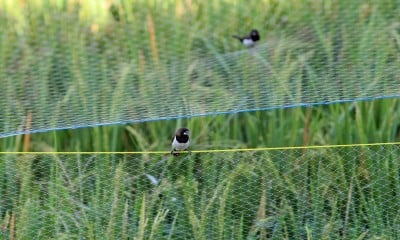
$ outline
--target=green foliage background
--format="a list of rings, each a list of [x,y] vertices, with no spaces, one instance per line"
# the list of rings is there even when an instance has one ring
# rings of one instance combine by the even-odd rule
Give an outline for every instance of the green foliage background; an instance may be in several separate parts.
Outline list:
[[[173,158],[167,155],[76,155],[10,154],[0,156],[0,237],[6,239],[193,239],[213,238],[218,239],[396,239],[399,235],[399,150],[397,145],[382,146],[279,150],[245,153],[211,153]],[[49,87],[57,92],[66,92],[65,84],[56,75],[61,74],[85,89],[90,88],[86,79],[111,77],[103,75],[110,66],[122,77],[127,63],[136,63],[140,74],[142,66],[158,69],[167,69],[172,61],[189,62],[195,57],[215,56],[242,49],[230,36],[255,27],[261,31],[266,42],[273,46],[282,41],[288,50],[302,39],[304,44],[315,43],[314,65],[321,64],[316,69],[334,82],[343,71],[331,72],[333,65],[361,69],[354,77],[372,82],[388,79],[393,83],[400,83],[399,61],[400,37],[400,7],[398,1],[344,1],[301,1],[297,0],[283,1],[127,1],[7,1],[0,2],[0,87],[13,98],[47,103],[53,100],[37,98]],[[251,147],[274,147],[387,142],[399,141],[399,103],[396,98],[371,101],[211,116],[55,131],[0,139],[0,150],[5,151],[136,151],[169,150],[171,134],[180,126],[187,126],[191,131],[193,139],[192,147],[197,150]],[[7,103],[0,122],[5,130],[8,124],[16,119],[29,119],[26,113],[17,111],[30,102]],[[29,85],[29,75],[49,73],[42,87]],[[335,40],[339,35],[346,62],[335,59]],[[91,44],[105,53],[100,59],[95,59],[90,51]],[[71,110],[85,115],[88,109],[102,107],[78,102],[88,108]],[[118,102],[110,100],[113,114],[120,114]],[[50,57],[38,58],[54,47],[58,52]],[[287,58],[281,69],[289,68],[293,59]],[[282,54],[272,55],[272,61],[281,62]],[[101,97],[101,93],[93,92],[93,100]],[[113,93],[113,85],[102,89]],[[92,68],[105,70],[91,73]],[[358,86],[346,86],[348,91]]]

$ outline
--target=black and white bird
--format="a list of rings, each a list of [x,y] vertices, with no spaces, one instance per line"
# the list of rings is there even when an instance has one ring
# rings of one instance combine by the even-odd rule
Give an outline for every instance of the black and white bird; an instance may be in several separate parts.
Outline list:
[[[175,156],[177,156],[180,154],[176,151],[182,151],[187,150],[190,144],[189,134],[189,130],[188,129],[183,127],[184,128],[179,128],[176,132],[174,137],[172,139],[172,147],[171,154]],[[189,154],[191,153],[189,150]]]
[[[242,37],[236,36],[238,35],[233,35],[233,37],[239,39],[244,46],[248,47],[252,47],[256,44],[254,43],[260,40],[260,36],[259,33],[256,29],[252,29],[254,30],[251,30],[250,34],[246,36]]]

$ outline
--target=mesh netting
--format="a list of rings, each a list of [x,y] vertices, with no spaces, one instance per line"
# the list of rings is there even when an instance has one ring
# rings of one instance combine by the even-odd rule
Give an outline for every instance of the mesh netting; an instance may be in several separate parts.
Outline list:
[[[305,239],[311,234],[314,239],[357,239],[357,237],[395,239],[400,235],[399,221],[400,207],[399,168],[400,149],[398,145],[383,146],[274,150],[254,152],[212,153],[196,153],[176,158],[157,154],[143,155],[116,154],[98,155],[50,155],[38,154],[1,156],[1,206],[0,233],[3,237],[11,235],[17,239],[219,239],[266,239]]]
[[[400,35],[399,2],[394,0],[280,1],[271,0],[251,1],[222,0],[218,1],[179,0],[175,1],[120,0],[22,1],[3,0],[0,6],[0,137],[52,130],[240,112],[395,97],[400,96]],[[309,135],[319,131],[318,143],[351,141],[355,139],[374,141],[366,132],[377,130],[379,139],[394,139],[398,134],[397,114],[382,119],[380,115],[398,109],[395,103],[383,111],[367,111],[369,129],[364,130],[362,115],[355,110],[354,132],[319,113],[315,119],[324,123],[309,129],[309,124],[314,115],[306,115],[301,123],[293,120],[289,113],[273,119],[282,131],[268,138],[242,130],[267,131],[262,118],[242,124],[228,121],[210,137],[203,131],[206,121],[195,125],[192,147],[202,151],[173,157],[169,154],[100,154],[0,153],[0,238],[13,239],[338,239],[400,239],[400,148],[397,144],[312,148],[293,148],[253,151],[207,152],[203,149],[232,148],[239,146],[274,146],[289,139],[297,145],[308,144]],[[32,149],[70,151],[97,148],[117,149],[115,142],[123,142],[124,150],[164,149],[164,136],[172,124],[170,122],[151,130],[143,129],[143,136],[130,127],[126,128],[132,139],[105,131],[101,133],[54,135],[50,138],[31,136],[1,139],[1,149],[24,150]],[[261,32],[261,39],[255,48],[245,49],[232,35],[245,35],[255,27]],[[235,134],[223,135],[223,131],[229,132],[228,126],[236,129]],[[345,137],[332,140],[329,136],[338,134]],[[346,118],[347,111],[336,118]],[[350,115],[347,125],[354,123]],[[242,139],[228,139],[232,135]],[[303,142],[297,139],[303,133]]]
[[[249,4],[242,10],[235,1],[221,1],[213,4],[182,2],[149,3],[124,1],[111,4],[103,2],[87,4],[75,2],[67,3],[30,3],[19,12],[7,1],[0,8],[1,27],[0,32],[2,39],[0,70],[2,96],[0,100],[0,137],[30,132],[90,126],[133,122],[286,107],[399,96],[400,90],[399,30],[396,18],[396,4],[383,10],[380,6],[372,3],[360,6],[357,2],[339,1],[331,12],[321,12],[328,7],[316,1],[311,9],[302,9],[300,4],[273,3],[269,1]],[[246,50],[231,34],[245,34],[255,26],[261,31],[261,40],[255,49]],[[253,14],[252,22],[247,21],[245,26],[239,21],[263,5],[269,12],[258,16]],[[280,19],[274,29],[271,22],[274,16]],[[282,12],[273,12],[274,5],[280,6]],[[305,15],[303,24],[294,24]]]

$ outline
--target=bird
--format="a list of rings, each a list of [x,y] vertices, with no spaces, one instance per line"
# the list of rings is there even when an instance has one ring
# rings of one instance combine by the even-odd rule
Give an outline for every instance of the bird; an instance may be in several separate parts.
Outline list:
[[[244,46],[249,47],[253,47],[255,44],[255,42],[260,40],[260,38],[258,30],[254,29],[252,30],[251,30],[250,34],[246,36],[242,37],[236,36],[238,35],[233,35],[233,37],[239,39]]]
[[[182,151],[187,150],[190,144],[189,133],[190,133],[189,129],[188,129],[184,127],[177,129],[177,130],[175,134],[172,139],[172,148],[171,153],[173,156],[177,156],[180,154],[176,151]],[[190,154],[191,154],[190,150],[189,153]]]

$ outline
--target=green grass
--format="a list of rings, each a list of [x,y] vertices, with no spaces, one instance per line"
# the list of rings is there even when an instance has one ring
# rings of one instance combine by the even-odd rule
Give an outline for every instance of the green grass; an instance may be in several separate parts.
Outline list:
[[[112,4],[106,1],[99,4],[92,2],[78,4],[70,2],[54,1],[31,3],[3,3],[1,7],[2,47],[0,51],[0,64],[1,88],[6,90],[0,104],[6,106],[0,114],[0,136],[8,136],[30,128],[35,131],[44,131],[50,129],[83,127],[104,124],[147,121],[157,119],[167,119],[179,116],[193,116],[250,109],[260,109],[362,98],[377,98],[385,96],[397,96],[400,89],[398,85],[400,59],[398,54],[399,40],[398,17],[392,15],[396,10],[395,3],[364,3],[360,1],[328,3],[293,1],[289,4],[278,1],[263,1],[246,5],[226,0],[210,4],[197,1],[150,3],[146,1],[123,1]],[[232,38],[231,34],[243,34],[252,28],[259,28],[262,34],[262,39],[255,53],[251,54]],[[27,126],[27,114],[32,114],[32,121]],[[309,3],[313,8],[307,9]]]
[[[0,151],[140,151],[169,150],[171,134],[181,125],[191,129],[193,150],[369,143],[399,141],[400,112],[398,99],[390,99],[270,110],[94,127],[83,127],[88,124],[177,116],[230,109],[251,108],[343,99],[398,94],[400,31],[397,1],[258,1],[246,3],[237,1],[124,1],[82,1],[80,7],[70,1],[5,1],[0,4],[0,89],[5,89],[1,99],[0,132],[5,133],[29,127],[44,129],[58,126],[80,128],[0,138]],[[254,152],[214,153],[196,153],[175,158],[168,155],[143,154],[139,155],[117,154],[81,155],[8,154],[0,156],[0,239],[358,239],[399,239],[400,194],[399,169],[400,150],[396,144],[381,146],[275,150]],[[230,36],[255,27],[262,30],[265,45],[260,45],[261,54],[249,55]],[[176,92],[183,94],[186,98],[176,99],[179,108],[169,105]]]
[[[168,156],[152,156],[145,160],[139,155],[114,156],[110,155],[75,155],[18,157],[2,156],[3,181],[2,190],[8,195],[2,195],[5,221],[10,221],[10,215],[15,214],[15,226],[17,238],[97,239],[162,238],[181,239],[194,238],[198,239],[213,238],[245,239],[266,236],[275,239],[289,238],[302,239],[311,233],[313,239],[332,238],[354,239],[364,235],[370,238],[381,237],[394,239],[398,237],[399,193],[398,164],[399,150],[397,146],[363,148],[359,147],[332,148],[313,150],[281,150],[253,153],[197,154],[190,157],[172,158]],[[152,183],[150,175],[159,180],[157,184]],[[4,230],[3,237],[10,233]]]

